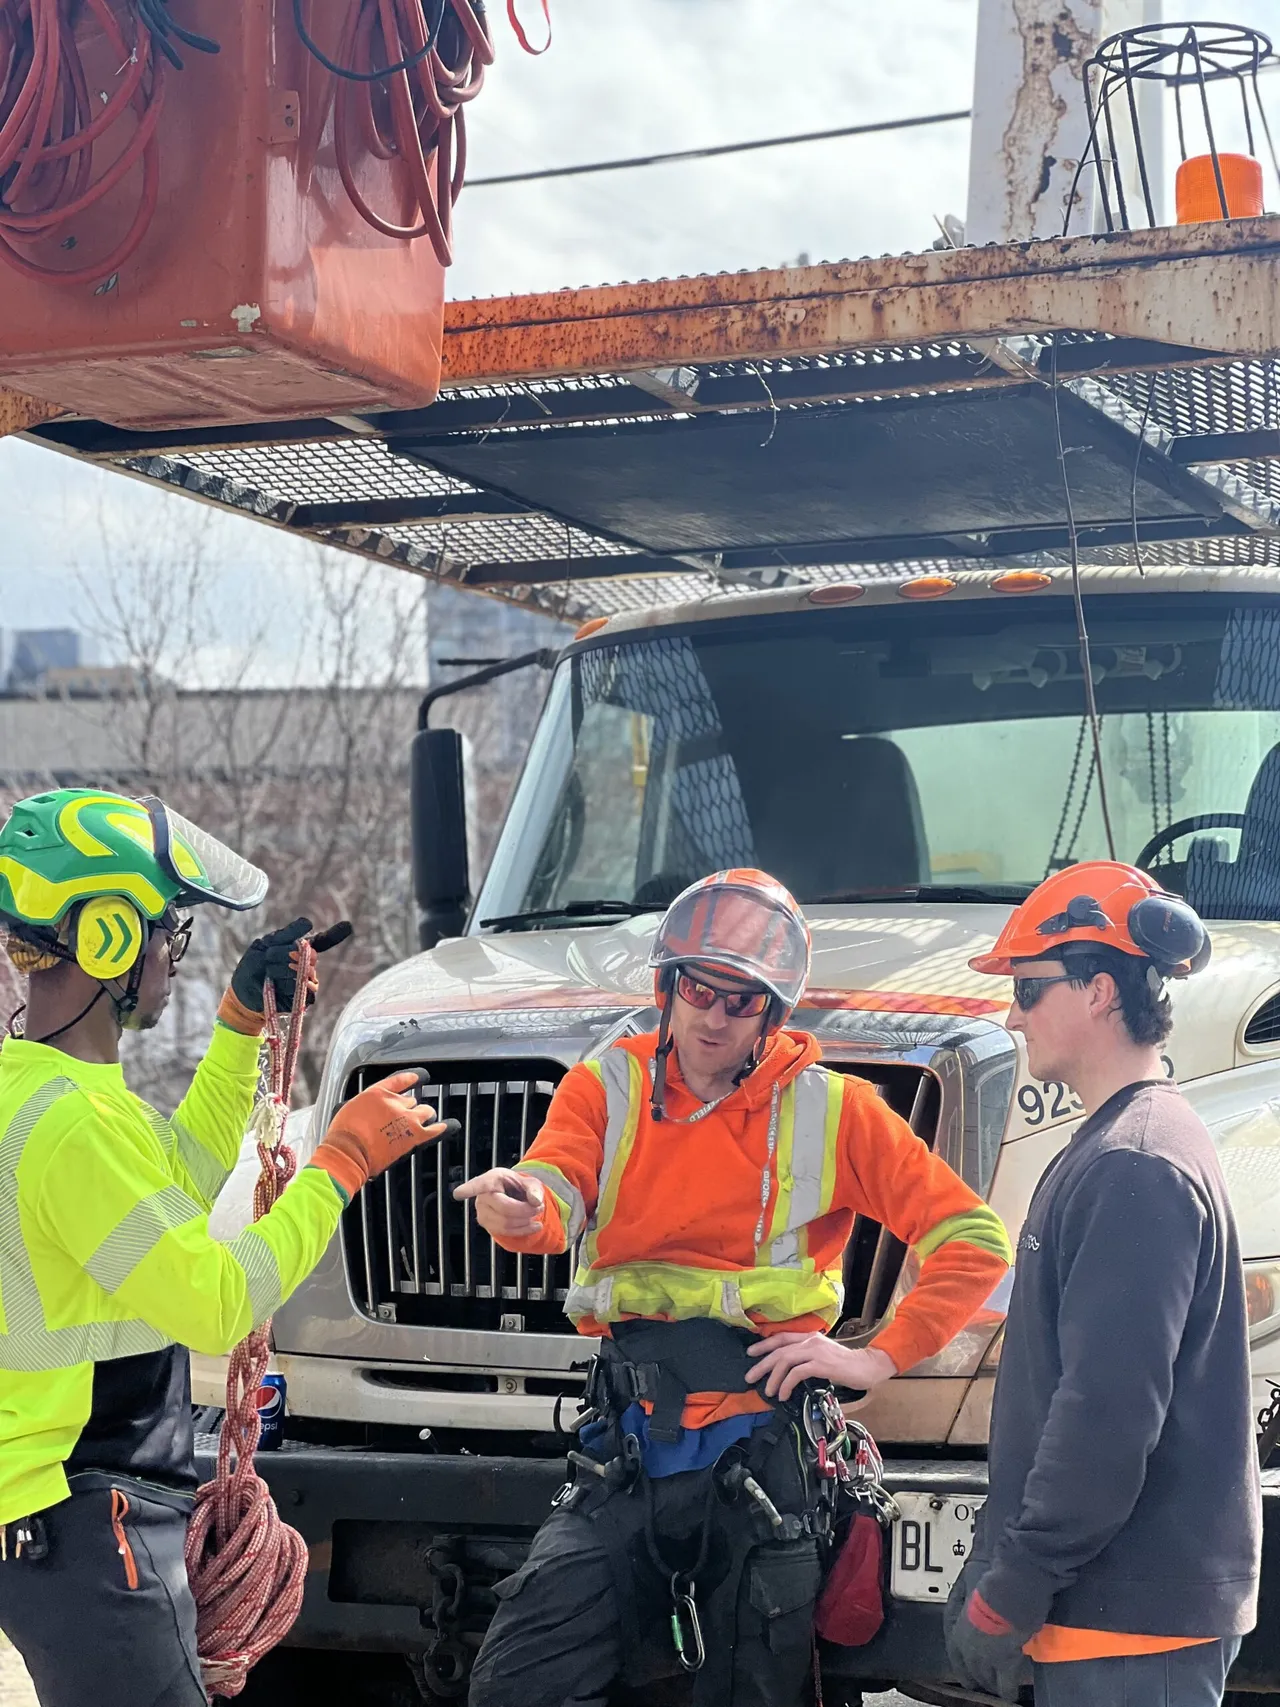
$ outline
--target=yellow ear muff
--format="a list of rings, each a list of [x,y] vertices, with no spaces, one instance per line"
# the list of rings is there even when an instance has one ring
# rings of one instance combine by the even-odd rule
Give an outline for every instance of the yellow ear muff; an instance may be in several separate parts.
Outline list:
[[[87,900],[81,908],[76,923],[75,944],[76,960],[82,970],[95,979],[109,980],[127,975],[140,958],[146,944],[146,931],[142,917],[131,900],[119,895],[105,895]]]

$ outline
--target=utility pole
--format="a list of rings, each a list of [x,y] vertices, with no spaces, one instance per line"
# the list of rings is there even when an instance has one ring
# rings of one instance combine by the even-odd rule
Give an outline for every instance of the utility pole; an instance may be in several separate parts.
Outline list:
[[[1082,83],[1084,65],[1108,34],[1161,20],[1161,0],[980,0],[975,72],[966,240],[970,245],[1061,237],[1072,187],[1089,132]],[[1154,179],[1160,183],[1160,96],[1156,87],[1140,117],[1149,165],[1155,160]],[[1072,234],[1092,231],[1095,190],[1092,169],[1087,166],[1079,184],[1071,225]]]

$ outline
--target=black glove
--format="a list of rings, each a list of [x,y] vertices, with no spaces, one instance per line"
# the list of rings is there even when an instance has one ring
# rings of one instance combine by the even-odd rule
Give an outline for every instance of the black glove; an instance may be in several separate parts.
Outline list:
[[[1030,1662],[1022,1651],[1025,1643],[1034,1632],[1016,1629],[984,1601],[964,1572],[952,1592],[944,1619],[948,1657],[962,1685],[1016,1704],[1021,1686],[1031,1682]]]
[[[298,942],[312,931],[311,920],[301,916],[288,925],[254,940],[245,951],[231,977],[231,990],[240,1004],[251,1013],[260,1015],[265,1011],[264,982],[269,979],[273,985],[278,1009],[289,1012],[294,1005],[296,989],[296,949]],[[317,953],[322,953],[344,941],[353,934],[348,921],[341,921],[311,939]],[[313,1005],[317,993],[314,987],[307,993],[306,1006]]]
[[[311,920],[301,916],[289,924],[254,940],[244,952],[231,977],[231,989],[241,1005],[252,1013],[263,1014],[265,1005],[264,984],[268,978],[272,982],[278,1007],[285,1012],[293,1007],[296,990],[296,967],[295,956],[297,944],[312,930]],[[313,991],[308,993],[307,1006],[311,1005],[316,997]]]

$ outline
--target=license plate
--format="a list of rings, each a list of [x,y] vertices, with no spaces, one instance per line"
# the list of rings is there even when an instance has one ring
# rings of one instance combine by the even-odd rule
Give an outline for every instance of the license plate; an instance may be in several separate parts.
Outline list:
[[[900,1515],[893,1521],[891,1591],[895,1598],[918,1602],[945,1601],[963,1566],[973,1542],[976,1513],[983,1503],[983,1497],[951,1496],[907,1492],[894,1495]]]

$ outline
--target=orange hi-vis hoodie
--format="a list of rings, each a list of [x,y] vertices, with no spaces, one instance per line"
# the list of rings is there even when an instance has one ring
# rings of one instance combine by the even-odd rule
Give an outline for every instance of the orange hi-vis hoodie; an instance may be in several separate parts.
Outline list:
[[[652,1275],[676,1299],[712,1278],[768,1290],[772,1273],[785,1300],[795,1268],[760,1272],[779,1228],[832,1305],[798,1315],[748,1306],[747,1319],[761,1332],[824,1330],[836,1319],[843,1252],[857,1214],[879,1221],[914,1251],[921,1264],[917,1283],[873,1341],[901,1371],[934,1354],[968,1323],[1004,1276],[1012,1256],[1001,1219],[883,1101],[868,1081],[815,1068],[821,1046],[807,1033],[780,1031],[772,1037],[757,1068],[723,1101],[687,1125],[703,1106],[683,1082],[674,1050],[668,1062],[665,1122],[653,1122],[648,1097],[657,1033],[615,1044],[636,1060],[623,1166],[614,1163],[602,1187],[608,1121],[607,1068],[626,1069],[626,1062],[583,1062],[573,1067],[556,1090],[544,1125],[519,1167],[540,1180],[547,1192],[542,1229],[522,1237],[502,1236],[504,1247],[529,1254],[561,1253],[588,1227],[579,1281],[619,1276],[616,1306],[601,1316],[578,1315],[580,1333],[606,1334],[610,1321],[640,1315],[667,1320],[712,1309],[625,1307],[644,1297]],[[827,1103],[819,1198],[800,1176],[801,1159],[778,1139],[777,1095],[807,1072],[808,1095]],[[755,1393],[692,1397],[683,1421],[690,1428],[767,1403]],[[788,1206],[812,1199],[826,1208],[798,1228]]]

